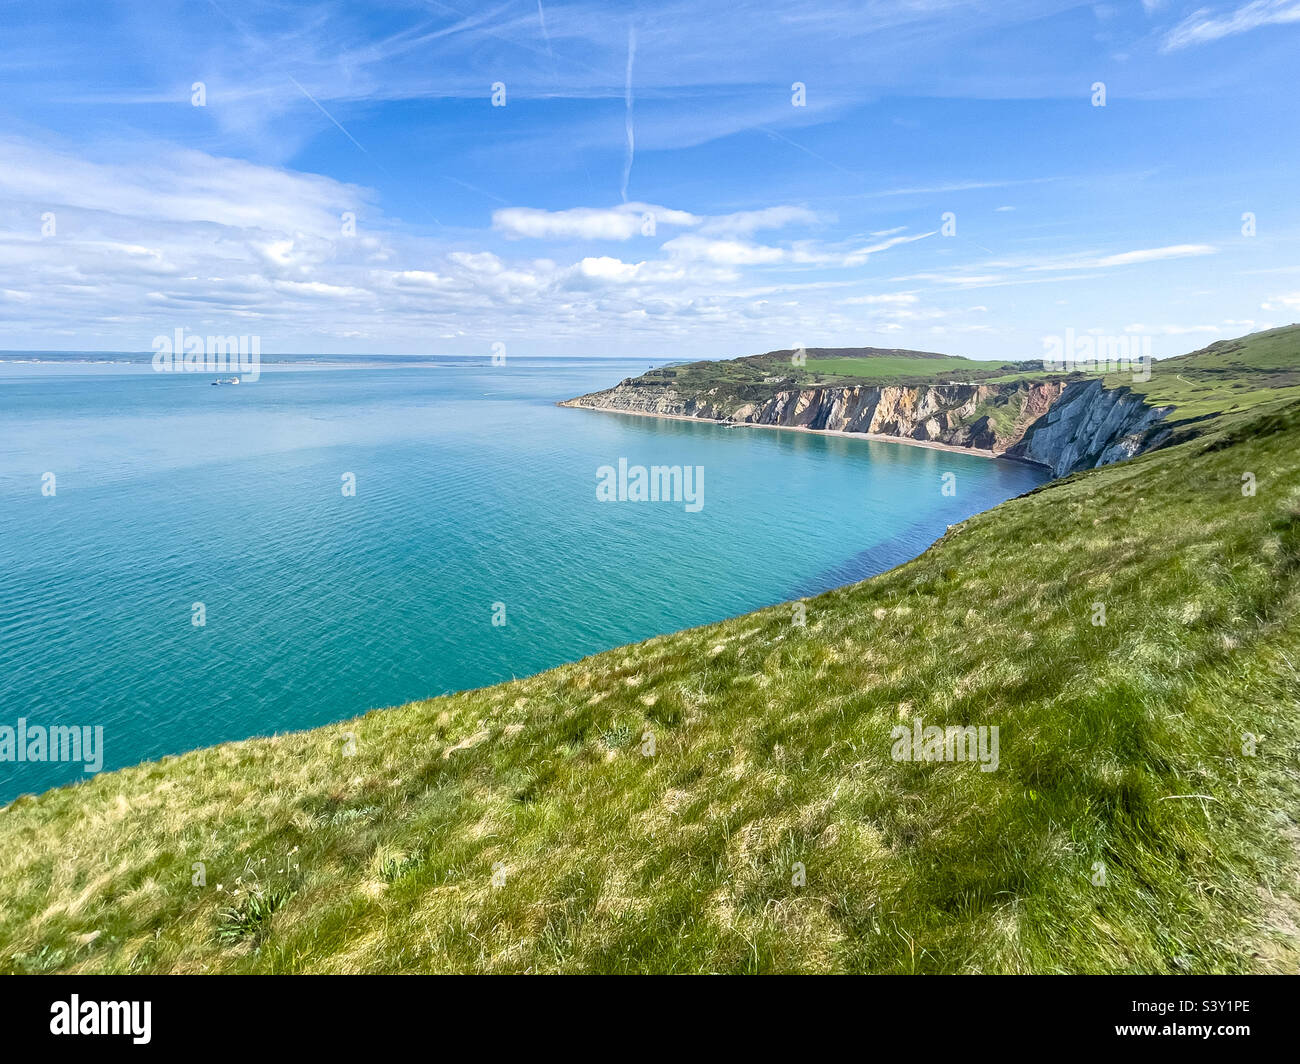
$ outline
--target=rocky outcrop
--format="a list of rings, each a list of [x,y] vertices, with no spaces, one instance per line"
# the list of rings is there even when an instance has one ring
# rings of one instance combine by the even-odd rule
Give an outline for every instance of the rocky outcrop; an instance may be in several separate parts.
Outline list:
[[[1070,382],[1043,416],[1030,425],[1019,442],[1008,449],[1007,455],[1049,466],[1057,477],[1081,469],[1097,467],[1125,459],[1159,444],[1169,436],[1171,430],[1158,424],[1173,408],[1148,406],[1140,397],[1124,390],[1106,389],[1100,380]]]
[[[889,386],[850,386],[775,390],[747,402],[743,396],[719,396],[716,389],[702,393],[683,392],[673,386],[628,378],[615,388],[566,401],[565,406],[821,430],[881,434],[983,449],[1001,449],[1018,439],[1026,411],[1031,421],[1039,410],[1046,410],[1063,386],[1054,383],[998,385],[952,384],[911,387]],[[993,413],[976,413],[986,407]]]
[[[629,377],[614,388],[565,401],[564,406],[666,416],[892,436],[984,450],[1048,466],[1057,475],[1126,458],[1155,444],[1154,426],[1168,410],[1148,408],[1138,396],[1104,388],[1100,381],[1019,381],[997,384],[942,384],[911,386],[835,386],[811,388],[740,389],[738,393],[721,393],[717,388],[698,393],[680,389],[671,381]]]

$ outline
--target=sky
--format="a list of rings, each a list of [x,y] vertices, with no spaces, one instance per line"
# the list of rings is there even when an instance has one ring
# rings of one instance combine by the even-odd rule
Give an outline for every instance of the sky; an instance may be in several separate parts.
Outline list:
[[[685,2],[403,0],[314,4],[212,0],[72,3],[0,3],[0,350],[144,351],[173,331],[260,337],[262,352],[721,358],[794,347],[866,346],[919,349],[991,359],[1040,359],[1049,336],[1150,336],[1157,358],[1300,319],[1300,92],[1300,0],[1138,0],[1090,4],[1053,0],[848,0]]]

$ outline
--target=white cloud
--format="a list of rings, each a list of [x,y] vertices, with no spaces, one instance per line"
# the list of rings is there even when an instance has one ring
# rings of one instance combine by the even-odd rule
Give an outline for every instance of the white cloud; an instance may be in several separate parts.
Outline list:
[[[310,297],[319,297],[335,299],[346,298],[366,297],[370,294],[364,289],[348,286],[335,285],[322,282],[301,282],[285,280],[278,280],[274,283],[277,291]]]
[[[894,236],[874,244],[857,250],[853,255],[862,257],[892,248],[896,246],[921,240],[934,235],[938,231],[930,231],[910,236]]]
[[[700,228],[700,232],[711,235],[744,236],[760,230],[783,228],[792,224],[815,225],[823,220],[816,212],[802,207],[784,205],[711,217],[705,220]]]
[[[846,305],[910,305],[918,302],[918,297],[913,293],[904,292],[900,293],[889,293],[868,295],[848,298],[843,301]]]
[[[1038,271],[1088,269],[1100,269],[1172,259],[1214,254],[1217,250],[1213,245],[1193,244],[1185,244],[1147,249],[1143,249],[1097,257],[1066,260],[1029,266],[1030,270]]]
[[[59,150],[0,139],[0,158],[16,162],[0,174],[0,324],[10,336],[76,337],[79,345],[146,351],[153,335],[175,328],[260,334],[264,352],[310,349],[324,338],[362,339],[392,350],[449,339],[453,350],[471,350],[485,338],[546,338],[643,335],[699,342],[700,328],[730,335],[747,320],[767,329],[809,331],[819,312],[793,299],[774,300],[755,315],[756,295],[818,291],[821,281],[783,273],[757,287],[744,276],[748,269],[842,260],[843,254],[800,241],[782,248],[745,241],[738,234],[821,221],[818,215],[796,206],[765,207],[708,217],[637,202],[608,210],[520,211],[498,217],[492,230],[431,239],[393,231],[367,191],[317,176],[233,161],[197,153],[151,152],[176,163],[171,168],[69,155]],[[639,228],[646,209],[663,225],[699,229],[690,238],[635,261],[595,254],[568,260],[510,256],[486,243],[504,235],[625,236],[630,223]],[[57,234],[42,239],[39,216],[47,209],[57,214]],[[340,215],[345,207],[358,212],[356,235],[345,234]]]
[[[1199,9],[1168,32],[1161,46],[1162,51],[1169,52],[1243,33],[1265,26],[1300,22],[1300,0],[1254,0],[1226,14],[1215,16],[1206,8]]]
[[[402,231],[383,215],[372,192],[320,176],[160,147],[90,145],[75,157],[66,150],[0,137],[0,326],[12,337],[45,339],[33,345],[146,350],[153,336],[181,326],[198,331],[261,334],[264,352],[339,348],[483,353],[498,338],[531,353],[597,339],[603,351],[652,346],[703,355],[761,350],[774,337],[800,336],[820,344],[859,344],[883,333],[902,346],[918,346],[927,327],[941,319],[954,335],[976,328],[977,308],[953,306],[952,294],[969,287],[1066,281],[1066,273],[1215,250],[1193,244],[1107,254],[1084,250],[1078,260],[975,261],[963,258],[959,241],[925,241],[932,234],[879,222],[869,238],[824,240],[817,231],[831,216],[789,203],[709,215],[644,203],[550,211],[516,207],[497,212],[489,229],[435,229],[435,237]],[[872,267],[884,251],[908,257],[922,296]],[[610,246],[571,248],[567,241],[635,239],[636,254],[603,254]],[[58,234],[42,240],[39,219],[45,209],[58,214]],[[663,227],[651,241],[639,237],[646,211]],[[340,213],[357,212],[357,235],[344,234]],[[169,165],[141,164],[141,158],[165,159]]]
[[[169,222],[196,223],[333,237],[340,230],[340,214],[347,209],[363,215],[371,198],[365,190],[313,174],[299,173],[151,142],[120,145],[119,151],[127,157],[122,163],[95,162],[19,138],[4,137],[0,139],[0,198],[37,205],[43,210],[69,209]]]
[[[543,239],[611,240],[624,241],[638,235],[649,235],[646,219],[653,219],[655,229],[660,225],[687,227],[697,225],[700,219],[690,213],[644,203],[633,202],[609,208],[582,207],[556,211],[522,207],[501,208],[492,213],[493,227],[509,237]]]
[[[663,249],[677,257],[688,259],[701,259],[718,264],[736,266],[781,263],[791,254],[783,248],[754,244],[737,240],[711,240],[697,235],[683,235],[670,240],[663,245]]]
[[[453,262],[476,274],[498,274],[502,272],[503,265],[499,257],[490,252],[473,253],[463,252],[453,252],[447,257]]]
[[[493,212],[493,228],[511,238],[601,240],[624,241],[640,236],[654,236],[660,225],[683,228],[697,228],[699,232],[713,236],[746,236],[760,230],[781,228],[796,224],[815,225],[822,221],[821,215],[804,207],[783,205],[713,216],[702,216],[653,204],[633,202],[608,208],[581,207],[555,211],[523,207],[506,207]]]
[[[1198,334],[1223,334],[1229,330],[1222,325],[1183,325],[1169,324],[1158,326],[1149,326],[1139,323],[1135,323],[1125,326],[1124,332],[1131,334],[1161,335],[1176,336]]]
[[[395,284],[399,285],[428,288],[439,288],[449,283],[447,278],[433,271],[421,270],[403,270],[388,275]]]
[[[1013,282],[1009,281],[1005,275],[997,274],[974,274],[962,272],[945,273],[923,272],[915,274],[891,278],[894,282],[923,281],[943,285],[951,285],[959,287],[984,287]]]
[[[1282,309],[1290,311],[1300,311],[1300,291],[1273,297],[1261,304],[1261,309],[1272,311]]]
[[[634,280],[645,263],[632,264],[610,257],[588,257],[580,261],[577,268],[582,275],[593,279],[625,282]]]

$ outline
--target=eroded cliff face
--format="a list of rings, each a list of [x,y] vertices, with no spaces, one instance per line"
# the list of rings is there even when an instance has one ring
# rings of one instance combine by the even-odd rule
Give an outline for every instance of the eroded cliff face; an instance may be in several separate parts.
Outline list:
[[[1100,381],[902,386],[843,386],[780,390],[755,400],[719,395],[717,389],[695,394],[672,386],[632,377],[613,388],[566,401],[564,406],[731,422],[877,434],[983,450],[1045,465],[1058,475],[1127,458],[1155,444],[1153,425],[1168,411],[1148,408],[1137,396],[1103,388]]]
[[[1148,406],[1139,396],[1119,390],[1106,389],[1100,380],[1071,382],[1042,417],[1029,426],[1020,441],[1007,450],[1007,455],[1049,466],[1057,477],[1080,469],[1097,467],[1125,459],[1158,445],[1169,436],[1171,430],[1157,424],[1174,408]]]

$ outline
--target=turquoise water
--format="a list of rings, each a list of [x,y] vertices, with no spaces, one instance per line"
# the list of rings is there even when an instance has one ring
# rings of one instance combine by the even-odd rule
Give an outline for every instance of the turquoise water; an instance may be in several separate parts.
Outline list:
[[[373,708],[521,676],[616,645],[712,621],[873,575],[923,551],[950,524],[1043,482],[1046,474],[1032,467],[894,444],[563,409],[553,403],[644,371],[646,362],[562,359],[510,362],[442,359],[420,365],[265,366],[258,382],[214,389],[203,376],[156,374],[145,365],[0,365],[0,724],[103,726],[105,770],[221,741],[324,724]],[[623,457],[631,464],[704,467],[704,508],[689,513],[681,502],[597,502],[597,469]],[[80,764],[0,762],[0,800],[85,777]],[[940,493],[943,473],[956,474],[956,495]],[[505,604],[505,626],[493,626],[493,603]],[[47,471],[56,476],[53,498],[40,490]],[[342,492],[343,474],[355,475],[355,497]],[[202,602],[206,624],[193,625],[193,604]]]

